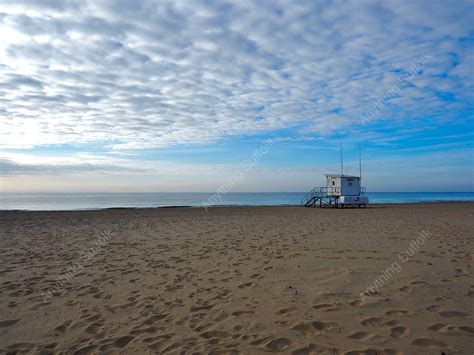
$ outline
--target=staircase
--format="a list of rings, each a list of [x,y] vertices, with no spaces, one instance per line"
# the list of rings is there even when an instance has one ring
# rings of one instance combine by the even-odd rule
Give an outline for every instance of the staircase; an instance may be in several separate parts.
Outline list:
[[[321,187],[315,187],[307,194],[301,199],[301,205],[302,205],[306,207],[314,207],[322,202],[323,192],[323,188]],[[326,195],[326,193],[323,194]]]
[[[305,207],[316,207],[331,206],[338,207],[338,201],[340,193],[340,188],[336,187],[315,187],[307,194],[301,199],[301,205]]]

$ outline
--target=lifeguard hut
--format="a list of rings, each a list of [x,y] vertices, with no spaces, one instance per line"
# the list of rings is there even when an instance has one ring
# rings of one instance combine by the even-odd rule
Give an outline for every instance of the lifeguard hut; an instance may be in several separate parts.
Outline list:
[[[306,207],[342,207],[349,206],[366,207],[369,201],[368,197],[364,195],[366,188],[361,186],[361,170],[360,148],[359,151],[359,164],[360,174],[359,176],[347,175],[343,175],[342,149],[341,145],[341,174],[325,174],[326,178],[326,186],[322,187],[315,187],[301,200],[301,204]]]

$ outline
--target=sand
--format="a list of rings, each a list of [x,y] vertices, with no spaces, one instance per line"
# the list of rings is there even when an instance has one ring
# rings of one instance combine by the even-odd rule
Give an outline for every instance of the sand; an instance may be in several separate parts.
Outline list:
[[[0,212],[1,247],[0,267],[0,349],[4,351],[92,353],[253,353],[278,352],[300,354],[312,353],[347,354],[370,353],[389,354],[472,354],[474,347],[473,301],[474,297],[473,259],[474,203],[438,203],[428,204],[370,206],[366,209],[311,209],[299,207],[235,207],[210,209],[186,208],[60,212]]]

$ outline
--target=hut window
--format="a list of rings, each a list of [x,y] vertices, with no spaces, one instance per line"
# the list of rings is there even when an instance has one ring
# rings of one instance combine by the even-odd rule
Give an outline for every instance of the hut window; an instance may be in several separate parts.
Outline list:
[[[332,185],[334,186],[335,185],[335,181],[332,181]]]

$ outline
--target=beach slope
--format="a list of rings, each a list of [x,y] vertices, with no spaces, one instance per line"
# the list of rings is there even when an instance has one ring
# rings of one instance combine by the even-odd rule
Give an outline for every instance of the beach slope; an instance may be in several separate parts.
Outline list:
[[[0,349],[4,351],[93,353],[208,352],[262,353],[273,351],[298,354],[315,353],[368,353],[471,354],[474,346],[473,304],[474,290],[472,237],[474,230],[474,203],[435,203],[406,205],[375,205],[365,209],[311,209],[299,207],[225,207],[206,210],[200,208],[118,209],[97,211],[39,212],[0,211]]]

